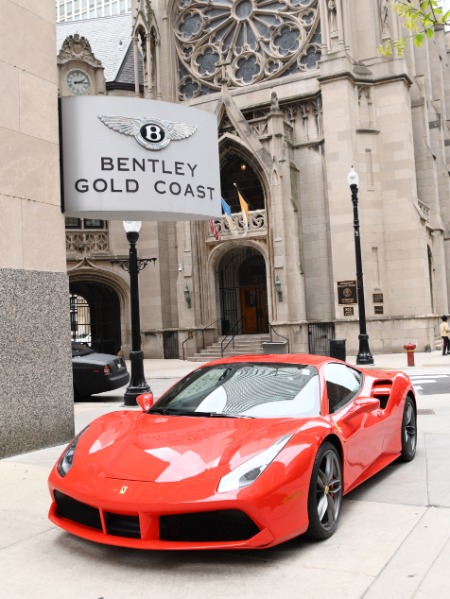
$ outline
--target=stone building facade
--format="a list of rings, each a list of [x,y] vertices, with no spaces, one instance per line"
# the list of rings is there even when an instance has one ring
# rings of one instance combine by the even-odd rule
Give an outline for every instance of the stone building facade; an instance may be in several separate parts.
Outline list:
[[[70,439],[74,431],[71,357],[70,353],[69,316],[67,306],[69,289],[64,249],[64,218],[61,213],[59,186],[59,155],[57,74],[54,55],[55,39],[55,9],[53,0],[32,3],[0,0],[0,75],[2,92],[0,98],[0,351],[0,457],[62,443]]]
[[[355,289],[356,278],[353,209],[347,175],[352,165],[359,174],[359,213],[367,325],[372,353],[402,351],[405,343],[415,343],[420,351],[434,347],[439,315],[449,311],[449,195],[447,99],[450,77],[445,32],[437,29],[435,38],[418,49],[408,41],[404,57],[383,58],[376,49],[381,42],[399,37],[402,25],[386,3],[376,0],[278,0],[273,2],[184,0],[135,0],[129,22],[131,42],[120,37],[122,52],[116,68],[111,68],[111,57],[120,48],[107,48],[91,22],[59,30],[60,95],[72,93],[67,86],[67,73],[75,68],[85,71],[90,82],[86,94],[123,94],[188,104],[216,115],[221,165],[222,196],[232,213],[213,222],[144,223],[139,242],[139,255],[158,259],[140,273],[142,341],[146,357],[187,357],[224,334],[270,335],[273,340],[287,341],[290,352],[328,353],[330,338],[346,339],[348,353],[358,352],[359,315]],[[121,222],[68,222],[66,244],[71,294],[90,307],[91,337],[110,351],[130,350],[130,332],[127,276],[120,267],[128,252]],[[249,206],[248,225],[244,220],[239,193]],[[66,40],[69,35],[78,35],[78,55]]]

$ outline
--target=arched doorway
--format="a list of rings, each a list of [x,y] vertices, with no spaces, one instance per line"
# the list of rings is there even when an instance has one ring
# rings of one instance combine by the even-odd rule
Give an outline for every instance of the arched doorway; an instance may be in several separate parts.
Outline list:
[[[106,284],[93,281],[72,281],[69,285],[71,297],[70,301],[71,319],[71,329],[72,339],[83,340],[83,335],[95,351],[113,354],[117,354],[121,347],[120,302],[116,291]]]
[[[228,252],[222,259],[219,265],[219,277],[220,301],[222,324],[222,334],[255,334],[268,332],[268,312],[266,278],[266,268],[264,258],[260,252],[252,247],[241,246]]]

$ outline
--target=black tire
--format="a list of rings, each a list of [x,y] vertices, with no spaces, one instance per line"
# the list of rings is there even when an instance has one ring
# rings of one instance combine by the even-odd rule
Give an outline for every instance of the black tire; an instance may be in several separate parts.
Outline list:
[[[406,398],[402,421],[401,436],[401,454],[399,458],[400,462],[408,462],[414,459],[416,453],[417,439],[417,418],[415,405],[411,397]]]
[[[342,471],[341,459],[337,450],[331,443],[325,442],[319,449],[313,467],[308,497],[308,508],[309,526],[305,536],[313,540],[324,540],[333,535],[337,527],[341,508],[343,492]]]

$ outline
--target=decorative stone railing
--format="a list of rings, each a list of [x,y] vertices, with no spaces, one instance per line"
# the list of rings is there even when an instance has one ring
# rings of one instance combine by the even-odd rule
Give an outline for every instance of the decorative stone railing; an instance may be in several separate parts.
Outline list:
[[[236,213],[231,215],[231,224],[225,215],[220,218],[212,219],[217,229],[220,239],[217,241],[225,239],[234,239],[243,236],[245,231],[244,226],[244,221],[241,213]],[[266,209],[249,211],[248,233],[247,234],[248,237],[258,237],[266,235]],[[208,230],[207,242],[216,241],[216,240],[214,232],[210,228]]]
[[[66,231],[66,252],[69,254],[87,254],[91,255],[96,254],[108,254],[110,250],[109,243],[109,235],[108,231]]]
[[[429,219],[430,211],[430,207],[424,202],[419,199],[418,200],[418,205],[421,212],[425,221]]]

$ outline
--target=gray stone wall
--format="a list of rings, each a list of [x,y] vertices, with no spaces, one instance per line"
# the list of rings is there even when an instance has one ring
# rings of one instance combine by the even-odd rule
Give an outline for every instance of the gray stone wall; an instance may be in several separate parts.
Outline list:
[[[42,272],[0,268],[0,458],[67,442],[74,434],[73,395],[68,300],[69,296],[68,279],[65,273]]]

